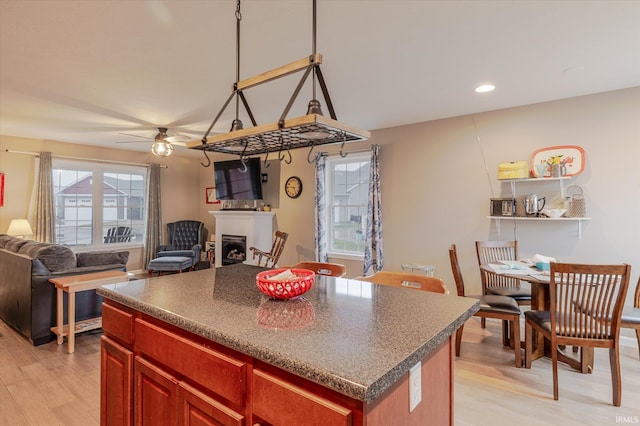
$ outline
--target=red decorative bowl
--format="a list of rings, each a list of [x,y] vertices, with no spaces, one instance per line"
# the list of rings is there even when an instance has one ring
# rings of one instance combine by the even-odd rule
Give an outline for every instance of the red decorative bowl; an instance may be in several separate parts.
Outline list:
[[[256,284],[260,291],[271,298],[282,299],[290,299],[301,295],[308,291],[312,286],[315,278],[315,272],[305,269],[291,269],[291,271],[296,277],[283,280],[270,279],[275,276],[285,271],[290,268],[281,268],[272,270],[264,271],[256,275]]]

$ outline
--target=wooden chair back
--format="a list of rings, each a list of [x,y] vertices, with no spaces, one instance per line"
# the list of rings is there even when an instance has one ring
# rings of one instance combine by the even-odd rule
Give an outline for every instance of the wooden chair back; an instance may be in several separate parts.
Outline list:
[[[464,283],[457,255],[457,249],[455,244],[451,244],[449,251],[449,254],[452,271],[456,285],[457,295],[464,298],[465,294]]]
[[[288,233],[276,231],[275,236],[271,250],[267,252],[260,250],[255,247],[250,247],[250,250],[253,251],[253,260],[257,260],[257,264],[260,266],[271,267],[275,267],[284,249],[286,242],[288,238]]]
[[[640,277],[635,289],[633,305],[628,307],[626,305],[623,309],[620,326],[623,328],[635,329],[636,337],[638,344],[639,356],[640,358]]]
[[[491,263],[498,263],[501,261],[515,261],[518,257],[518,246],[517,241],[476,241],[476,251],[479,267]],[[488,272],[480,269],[481,279],[483,294],[487,294],[487,288],[494,287],[503,287],[516,289],[520,287],[519,280]]]
[[[341,277],[346,274],[346,267],[342,264],[323,262],[308,261],[304,261],[290,267],[296,269],[306,269],[314,271],[318,275]]]
[[[550,274],[550,320],[553,340],[562,340],[566,344],[581,346],[616,347],[619,334],[619,325],[623,306],[629,283],[630,265],[591,265],[560,263],[552,263]]]
[[[619,337],[621,316],[630,278],[631,265],[593,265],[558,263],[552,262],[550,270],[550,326],[548,334],[543,330],[543,334],[551,343],[554,390],[554,399],[558,400],[557,347],[561,345],[581,346],[583,353],[582,362],[593,366],[593,348],[609,348],[609,354],[613,393],[613,405],[620,406],[622,395],[622,387],[619,356]],[[527,318],[526,344],[526,366],[530,367],[530,326]]]
[[[443,280],[439,278],[420,275],[396,272],[380,271],[368,276],[363,276],[355,278],[356,280],[365,281],[377,284],[393,286],[397,287],[414,289],[444,294],[448,293],[446,286]]]

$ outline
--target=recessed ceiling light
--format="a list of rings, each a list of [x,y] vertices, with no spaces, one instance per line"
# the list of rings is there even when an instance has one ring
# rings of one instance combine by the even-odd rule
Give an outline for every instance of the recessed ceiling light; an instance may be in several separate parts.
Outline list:
[[[495,86],[490,84],[485,84],[478,86],[475,90],[475,92],[480,93],[486,93],[495,90]]]

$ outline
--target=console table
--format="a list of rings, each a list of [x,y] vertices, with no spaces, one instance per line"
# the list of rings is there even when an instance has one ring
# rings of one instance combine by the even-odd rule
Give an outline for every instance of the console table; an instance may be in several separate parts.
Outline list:
[[[48,280],[56,286],[57,294],[57,326],[50,329],[57,335],[57,345],[63,344],[64,335],[68,337],[68,352],[73,353],[75,349],[75,334],[81,332],[92,330],[103,327],[101,317],[92,318],[75,323],[75,293],[81,291],[92,290],[106,284],[110,284],[128,281],[128,273],[121,271],[115,271],[111,270],[92,273],[60,277]],[[63,312],[64,308],[63,303],[65,291],[68,295],[68,325],[63,325]],[[68,331],[73,329],[73,333]]]

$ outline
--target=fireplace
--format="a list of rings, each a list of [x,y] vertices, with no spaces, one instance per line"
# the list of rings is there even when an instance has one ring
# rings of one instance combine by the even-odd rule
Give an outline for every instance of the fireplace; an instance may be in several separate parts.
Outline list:
[[[247,240],[246,236],[222,234],[222,258],[221,256],[222,265],[227,265],[244,262],[246,260]]]
[[[274,230],[278,228],[275,224],[275,212],[247,211],[222,211],[218,210],[208,212],[215,217],[215,245],[216,249],[215,266],[219,267],[223,265],[222,260],[224,258],[222,254],[223,247],[222,236],[227,235],[246,236],[245,252],[247,260],[244,262],[250,264],[255,264],[252,258],[251,253],[247,251],[250,246],[267,252],[271,249]]]

